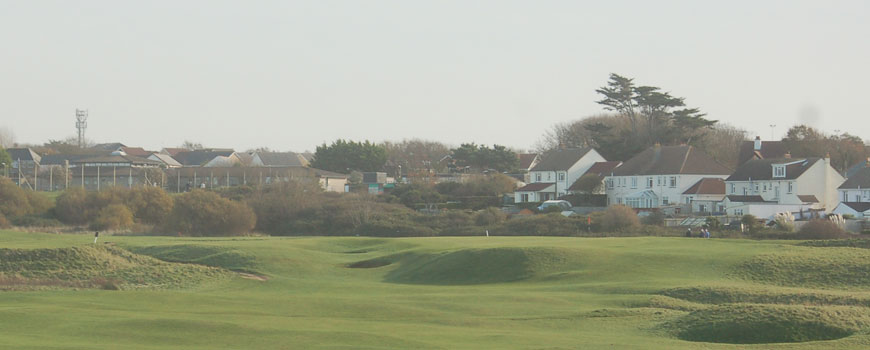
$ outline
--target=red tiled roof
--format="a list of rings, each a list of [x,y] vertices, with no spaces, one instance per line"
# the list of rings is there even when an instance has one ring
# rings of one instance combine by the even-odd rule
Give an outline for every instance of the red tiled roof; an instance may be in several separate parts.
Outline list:
[[[146,157],[150,156],[153,152],[142,149],[144,148],[138,147],[121,147],[122,151],[129,155],[140,157]]]
[[[724,195],[726,187],[723,179],[717,178],[703,178],[689,188],[682,194],[689,195]]]

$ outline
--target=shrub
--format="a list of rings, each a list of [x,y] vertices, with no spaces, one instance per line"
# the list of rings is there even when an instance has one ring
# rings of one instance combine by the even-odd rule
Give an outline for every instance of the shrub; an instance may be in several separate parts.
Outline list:
[[[8,228],[10,227],[10,223],[2,213],[0,213],[0,228]]]
[[[762,227],[761,223],[758,220],[755,216],[750,214],[746,214],[741,218],[741,222],[744,226],[744,231],[751,233],[756,233],[760,231]]]
[[[490,207],[479,211],[475,215],[475,224],[479,226],[492,226],[500,224],[505,221],[506,215],[503,211],[499,209],[494,207]]]
[[[44,196],[36,192],[24,189],[17,186],[10,180],[6,178],[0,178],[0,213],[10,220],[20,216],[45,214],[51,207],[51,201]]]
[[[718,230],[722,228],[722,224],[720,220],[718,218],[710,216],[712,217],[706,217],[705,223],[711,231],[712,230]]]
[[[803,225],[797,233],[797,238],[802,239],[831,239],[848,237],[851,236],[838,225],[826,219],[813,219]]]
[[[151,224],[156,224],[161,222],[168,216],[172,209],[173,201],[171,197],[162,189],[155,187],[140,187],[129,190],[124,199],[125,204],[133,214],[136,219],[143,222]]]
[[[640,221],[645,225],[659,226],[663,226],[665,217],[663,212],[659,210],[656,210],[651,212]]]
[[[500,235],[511,235],[515,236],[530,235],[553,236],[574,236],[580,234],[586,230],[585,220],[566,217],[556,213],[552,213],[511,219],[507,221],[500,227],[493,231]]]
[[[90,226],[92,230],[117,230],[130,228],[133,224],[133,215],[127,207],[121,204],[110,204],[101,210]]]
[[[604,231],[613,232],[623,232],[639,228],[640,223],[638,217],[634,211],[634,210],[624,205],[615,205],[607,208],[601,217],[601,227]]]
[[[229,200],[221,197],[216,193],[199,190],[195,190],[176,197],[173,208],[164,228],[168,230],[194,236],[222,236],[239,235],[249,232],[255,227],[256,217],[253,211],[246,204]]]
[[[87,193],[83,188],[71,188],[66,190],[56,198],[55,213],[56,217],[63,222],[69,224],[83,224],[89,221],[88,214],[86,213]]]

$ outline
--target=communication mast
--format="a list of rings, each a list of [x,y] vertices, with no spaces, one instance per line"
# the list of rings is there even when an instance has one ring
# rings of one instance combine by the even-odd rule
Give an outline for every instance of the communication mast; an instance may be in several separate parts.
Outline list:
[[[82,110],[76,109],[76,127],[78,131],[78,148],[84,148],[85,138],[85,131],[87,127],[88,110]]]

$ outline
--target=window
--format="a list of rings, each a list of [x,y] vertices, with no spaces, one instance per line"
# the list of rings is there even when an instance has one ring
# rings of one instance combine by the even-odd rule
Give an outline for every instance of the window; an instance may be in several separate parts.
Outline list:
[[[669,205],[669,198],[667,196],[663,196],[662,199],[663,206],[664,205]]]
[[[775,166],[774,167],[774,178],[780,178],[785,177],[785,166],[783,165],[777,165]]]
[[[561,181],[565,181],[565,173],[560,172],[559,174],[558,172],[558,180]]]
[[[652,188],[653,186],[653,179],[652,177],[648,177],[647,180],[647,188]]]
[[[767,184],[764,184],[763,187],[763,192],[767,192],[768,186],[767,188]]]
[[[675,176],[671,176],[670,179],[670,186],[671,188],[675,188],[677,185],[677,177]]]
[[[741,209],[735,209],[734,211],[734,215],[737,216],[743,216],[744,214],[743,215],[743,210]]]
[[[613,180],[612,178],[608,178],[606,181],[607,190],[608,189],[613,189],[614,187]]]
[[[540,173],[536,173],[535,180],[536,178],[536,182],[540,182],[541,180],[541,175]]]
[[[552,180],[551,173],[547,173],[547,179],[548,181]]]
[[[755,193],[758,193],[759,191],[759,186],[760,185],[756,184],[755,183],[754,188]]]
[[[631,188],[637,188],[637,177],[632,177],[631,182]]]
[[[789,182],[788,185],[788,189],[787,193],[791,194],[793,191],[793,182]]]
[[[521,202],[529,202],[529,194],[522,194],[521,197]]]
[[[733,184],[730,184],[730,192],[731,194],[735,194],[736,192],[736,188],[735,184],[731,183]]]

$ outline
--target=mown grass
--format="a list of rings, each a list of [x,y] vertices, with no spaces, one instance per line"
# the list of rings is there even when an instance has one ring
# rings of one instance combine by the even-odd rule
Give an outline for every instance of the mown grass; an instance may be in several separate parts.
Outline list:
[[[863,256],[852,248],[799,247],[790,242],[669,238],[618,238],[496,237],[374,239],[366,238],[228,238],[108,237],[100,238],[140,255],[269,275],[269,281],[228,278],[187,288],[108,291],[67,289],[0,292],[0,343],[4,349],[338,349],[760,349],[861,349],[870,346],[866,320],[869,287],[855,278],[859,272],[838,275],[847,280],[828,285],[816,275],[812,286],[786,281],[794,266],[832,270],[833,265],[863,268]],[[67,248],[87,245],[92,236],[34,234],[0,231],[0,247],[15,249]],[[745,270],[746,266],[763,267],[776,276],[765,279]],[[784,265],[771,265],[767,260],[776,255],[797,256]],[[783,333],[789,336],[761,338],[764,332]],[[727,328],[732,336],[719,336]]]

